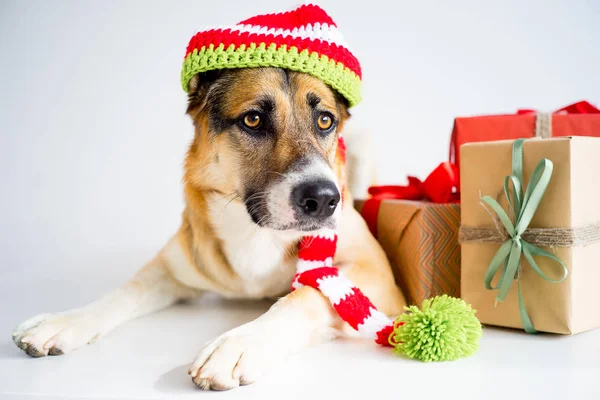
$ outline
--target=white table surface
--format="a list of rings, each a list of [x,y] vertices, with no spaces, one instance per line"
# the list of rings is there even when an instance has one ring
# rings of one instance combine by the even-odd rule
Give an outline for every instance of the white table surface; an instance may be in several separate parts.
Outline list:
[[[122,274],[80,267],[57,275],[51,269],[26,277],[17,269],[5,269],[0,275],[0,398],[123,399],[213,398],[226,399],[312,399],[318,396],[334,399],[404,398],[421,399],[600,399],[600,329],[570,337],[544,334],[530,335],[517,331],[486,327],[479,352],[474,356],[454,362],[430,364],[399,358],[368,340],[339,340],[315,347],[289,358],[280,366],[272,370],[256,384],[224,392],[202,392],[193,385],[187,374],[188,365],[205,341],[264,312],[269,303],[226,301],[211,297],[189,304],[181,305],[125,324],[97,343],[65,355],[36,359],[26,356],[11,342],[11,331],[16,324],[37,313],[74,307],[92,299],[119,283]]]

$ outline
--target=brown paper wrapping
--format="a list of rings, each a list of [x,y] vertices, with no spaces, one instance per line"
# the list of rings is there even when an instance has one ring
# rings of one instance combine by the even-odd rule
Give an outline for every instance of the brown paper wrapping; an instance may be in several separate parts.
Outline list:
[[[458,243],[458,230],[460,223],[460,206],[456,204],[436,204],[424,202],[401,200],[383,200],[380,205],[377,224],[377,238],[391,263],[397,283],[410,304],[420,305],[423,300],[438,295],[447,294],[456,297],[460,297],[460,247]],[[360,211],[365,200],[357,200],[354,205]]]
[[[587,226],[600,222],[600,139],[594,138],[575,137],[550,139],[530,139],[524,143],[524,185],[528,185],[528,180],[540,158],[550,159],[554,165],[553,175],[546,192],[530,225],[531,228],[573,228]],[[522,257],[521,289],[526,308],[536,330],[564,334],[574,334],[600,326],[600,313],[597,308],[600,303],[600,242],[581,247],[544,248],[556,255],[566,264],[569,274],[566,280],[560,283],[548,282],[535,273]],[[489,195],[496,197],[503,187],[504,178],[512,172],[512,140],[494,142],[466,144],[461,147],[461,224],[468,227],[493,227],[492,217],[480,203],[480,196]],[[461,292],[463,299],[477,310],[477,315],[483,324],[523,329],[519,312],[516,280],[504,302],[496,304],[496,290],[486,290],[483,283],[485,270],[501,244],[462,243]],[[553,261],[539,256],[538,265],[552,280],[560,277],[560,267]],[[506,209],[506,202],[499,203]]]

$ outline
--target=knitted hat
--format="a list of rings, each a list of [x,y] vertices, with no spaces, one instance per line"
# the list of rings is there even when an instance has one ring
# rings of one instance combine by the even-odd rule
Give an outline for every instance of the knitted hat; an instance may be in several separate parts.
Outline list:
[[[324,81],[346,98],[352,107],[361,101],[361,68],[357,59],[351,52],[332,18],[321,8],[312,4],[307,4],[285,12],[254,16],[233,26],[200,31],[189,41],[181,75],[181,81],[184,91],[188,92],[190,79],[197,73],[226,68],[277,67],[307,73]]]

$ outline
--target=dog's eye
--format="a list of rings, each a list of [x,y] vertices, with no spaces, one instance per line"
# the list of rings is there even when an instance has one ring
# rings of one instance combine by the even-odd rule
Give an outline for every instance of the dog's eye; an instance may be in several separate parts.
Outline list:
[[[329,113],[325,112],[321,112],[323,113],[320,113],[317,120],[317,124],[318,128],[322,131],[328,131],[333,125],[333,116]]]
[[[248,128],[254,130],[259,129],[262,124],[261,115],[257,112],[249,112],[244,116],[243,120],[243,124]]]

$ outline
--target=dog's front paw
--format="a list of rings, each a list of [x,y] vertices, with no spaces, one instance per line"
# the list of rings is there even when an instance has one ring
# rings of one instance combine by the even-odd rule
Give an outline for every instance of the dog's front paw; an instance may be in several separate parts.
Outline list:
[[[18,326],[13,333],[12,337],[15,344],[29,355],[35,357],[41,357],[49,355],[60,355],[94,341],[100,336],[95,320],[75,314],[71,315],[61,314],[41,314],[27,320]]]
[[[206,344],[189,369],[189,373],[196,385],[205,390],[226,390],[253,383],[265,370],[285,355],[285,351],[276,350],[277,344],[267,337],[268,333],[252,323],[246,325],[228,332],[216,339]]]

